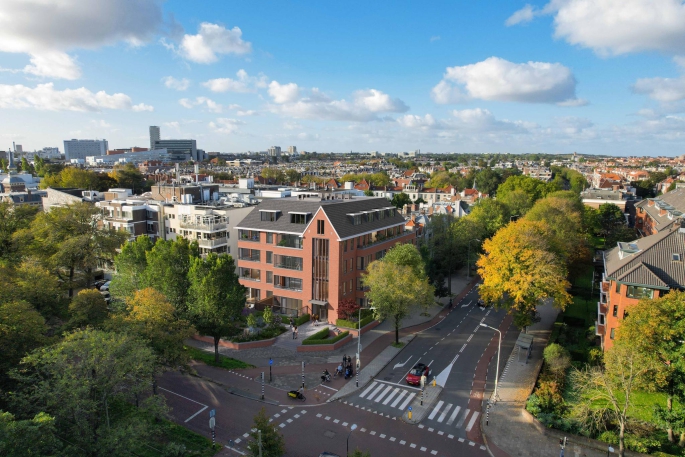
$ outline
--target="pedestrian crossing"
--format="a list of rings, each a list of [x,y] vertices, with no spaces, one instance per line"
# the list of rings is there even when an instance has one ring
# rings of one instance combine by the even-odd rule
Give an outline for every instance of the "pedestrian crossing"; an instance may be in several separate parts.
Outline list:
[[[416,396],[419,391],[392,384],[378,381],[374,381],[371,385],[365,388],[359,396],[360,399],[372,404],[376,407],[380,405],[397,409],[403,412],[409,406]],[[472,411],[468,408],[464,409],[460,406],[440,400],[431,411],[425,420],[434,422],[459,429],[463,428],[467,432],[473,428],[480,414],[480,411]]]

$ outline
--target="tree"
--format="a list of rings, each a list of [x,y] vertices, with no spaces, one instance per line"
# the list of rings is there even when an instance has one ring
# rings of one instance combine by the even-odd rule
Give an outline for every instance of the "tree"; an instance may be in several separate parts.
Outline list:
[[[21,414],[28,415],[44,412],[54,417],[56,430],[69,442],[65,446],[66,455],[80,455],[97,456],[101,455],[124,456],[150,436],[152,423],[144,414],[122,414],[126,405],[148,390],[153,380],[156,367],[156,356],[146,345],[130,334],[86,329],[67,334],[61,342],[33,353],[24,358],[19,369],[13,371],[12,376],[20,383],[12,403]],[[140,404],[140,410],[157,418],[166,412],[161,396],[151,396]]]
[[[285,176],[288,182],[298,182],[301,178],[301,174],[297,171],[293,169],[287,169],[285,172]]]
[[[29,303],[47,319],[62,312],[62,306],[64,302],[64,291],[58,279],[51,273],[34,257],[25,257],[19,266],[14,268],[8,267],[0,269],[0,302],[5,301],[22,300]],[[35,286],[40,283],[40,287]]]
[[[510,216],[517,216],[522,217],[529,211],[533,204],[529,195],[522,190],[514,190],[503,195],[498,195],[498,200],[505,204],[509,209]]]
[[[497,188],[502,181],[501,175],[495,171],[489,168],[485,168],[478,171],[475,175],[475,180],[478,190],[485,194],[492,195],[496,192]]]
[[[273,179],[276,183],[280,183],[286,181],[286,175],[280,169],[274,168],[266,167],[261,170],[261,176],[267,179]]]
[[[96,328],[101,326],[108,315],[107,303],[102,295],[98,290],[92,289],[83,289],[73,299],[69,305],[69,312],[71,317],[69,323],[73,328],[91,326]]]
[[[644,299],[630,307],[630,311],[618,330],[616,342],[623,342],[634,346],[637,351],[652,363],[655,368],[648,380],[651,388],[666,393],[665,415],[673,414],[673,400],[678,399],[682,401],[685,397],[685,362],[683,358],[684,351],[682,342],[685,338],[685,292],[675,290],[657,299]],[[666,425],[669,441],[674,442],[673,429],[672,425]],[[681,443],[685,444],[685,430],[681,434]]]
[[[14,205],[8,202],[2,201],[0,204],[0,260],[16,260],[23,247],[12,237],[17,231],[28,228],[38,212],[38,209],[30,205]]]
[[[546,183],[540,180],[526,176],[521,175],[517,176],[511,176],[498,186],[497,191],[497,197],[506,199],[509,193],[518,190],[525,192],[533,203],[534,202],[543,197],[549,192],[557,190],[556,186],[551,183]]]
[[[507,310],[514,315],[518,327],[526,327],[531,324],[538,302],[551,297],[555,306],[562,309],[572,300],[567,290],[571,284],[566,280],[567,272],[562,260],[552,252],[554,235],[546,223],[537,221],[519,220],[501,229],[490,239],[485,241],[483,248],[485,252],[477,262],[478,272],[484,281],[479,290],[483,299]]]
[[[434,291],[426,276],[423,263],[419,253],[412,244],[402,244],[391,248],[383,259],[372,262],[363,276],[363,283],[371,289],[365,293],[376,309],[375,314],[382,319],[389,317],[394,319],[396,344],[399,344],[399,330],[402,320],[409,314],[411,305],[427,307],[433,303]]]
[[[123,165],[115,165],[112,172],[108,173],[110,177],[117,181],[117,187],[131,189],[134,194],[143,190],[145,185],[145,179],[134,163],[127,163]]]
[[[16,420],[12,413],[0,411],[0,455],[7,457],[46,457],[62,455],[60,451],[62,447],[62,443],[56,435],[54,418],[42,412],[27,420]]]
[[[81,168],[73,167],[66,167],[55,173],[50,173],[46,175],[43,181],[41,181],[40,187],[44,189],[48,187],[55,187],[76,188],[90,190],[94,190],[99,188],[99,181],[96,173]]]
[[[239,283],[239,279],[235,272],[235,265],[233,259],[230,255],[217,256],[216,254],[209,254],[206,259],[196,258],[192,260],[188,276],[190,284],[188,310],[191,321],[200,333],[214,337],[215,361],[219,362],[218,344],[221,337],[227,335],[235,325],[245,304],[246,288]]]
[[[473,208],[468,217],[478,223],[485,228],[485,232],[484,237],[488,238],[495,234],[500,228],[509,223],[510,217],[509,210],[507,206],[498,200],[490,199],[481,199]]]
[[[581,371],[575,371],[572,375],[574,391],[577,400],[572,410],[572,415],[583,423],[586,428],[599,429],[605,428],[608,420],[618,427],[619,448],[618,455],[624,457],[625,453],[625,432],[628,419],[628,413],[633,404],[633,392],[641,386],[649,372],[655,368],[652,361],[646,358],[631,344],[617,343],[605,353],[605,367],[588,367]]]
[[[349,298],[341,300],[338,304],[338,315],[340,319],[350,320],[357,317],[357,313],[360,308],[360,306],[354,299]]]
[[[122,248],[120,253],[115,257],[114,262],[116,273],[113,277],[110,286],[110,291],[113,296],[120,297],[125,299],[132,296],[136,291],[142,288],[145,278],[145,271],[147,267],[147,255],[152,250],[154,245],[148,236],[141,236],[132,241],[127,241]]]
[[[283,436],[280,432],[275,422],[270,422],[265,409],[262,407],[255,417],[252,429],[250,433],[252,440],[247,446],[251,456],[256,457],[281,457],[285,452],[285,442]],[[261,453],[260,450],[260,435],[259,431],[261,431]]]
[[[403,192],[401,192],[394,195],[390,203],[398,209],[401,210],[407,205],[411,203],[411,199],[408,195]]]
[[[199,249],[196,242],[190,242],[182,237],[178,237],[174,240],[166,240],[158,239],[154,246],[146,255],[147,265],[139,287],[152,287],[160,292],[173,304],[179,315],[185,315],[186,311],[190,284],[188,275],[192,261],[199,257]]]
[[[364,191],[364,195],[367,196],[372,197],[374,196],[374,192],[372,190],[368,189]]]
[[[623,211],[616,205],[612,203],[606,203],[599,206],[597,216],[597,224],[599,228],[599,233],[605,240],[604,246],[614,247],[618,241],[630,241],[636,238],[633,230],[629,229],[626,224],[626,220]]]
[[[3,380],[10,369],[16,366],[27,353],[43,344],[47,330],[44,318],[28,303],[24,301],[13,301],[0,304],[0,346],[3,354],[0,358],[0,374]]]
[[[172,368],[184,365],[187,361],[183,347],[183,341],[194,334],[194,329],[187,321],[177,318],[173,305],[159,292],[152,288],[146,288],[136,292],[127,302],[128,308],[128,314],[123,320],[128,329],[148,343],[157,355],[159,360],[162,365]]]

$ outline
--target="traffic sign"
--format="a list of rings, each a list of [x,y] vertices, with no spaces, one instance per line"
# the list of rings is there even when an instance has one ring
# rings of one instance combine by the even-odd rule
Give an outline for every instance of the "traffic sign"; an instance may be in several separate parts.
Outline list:
[[[269,362],[270,367],[272,364],[273,366],[273,361],[270,357]]]
[[[211,430],[214,430],[215,426],[215,417],[211,417],[209,420],[209,426]]]
[[[408,408],[408,411],[412,411],[412,407],[410,405]]]
[[[211,418],[215,417],[215,409],[211,409],[209,413],[210,417]]]

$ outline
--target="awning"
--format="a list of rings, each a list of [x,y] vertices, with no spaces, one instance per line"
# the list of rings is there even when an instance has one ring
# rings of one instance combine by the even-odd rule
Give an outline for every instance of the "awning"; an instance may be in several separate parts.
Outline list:
[[[310,300],[309,303],[322,306],[326,306],[328,305],[328,301],[316,300],[312,299],[314,300]]]

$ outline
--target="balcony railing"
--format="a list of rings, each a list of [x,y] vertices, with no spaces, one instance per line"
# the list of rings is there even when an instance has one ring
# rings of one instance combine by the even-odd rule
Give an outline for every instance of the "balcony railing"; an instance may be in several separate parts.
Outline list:
[[[255,262],[259,262],[260,260],[260,255],[258,251],[256,254],[246,255],[241,255],[239,256],[239,260],[250,261]]]
[[[357,249],[365,249],[379,244],[399,238],[408,234],[407,231],[406,231],[394,236],[378,238],[374,241],[365,245],[357,245]]]
[[[182,228],[187,228],[191,229],[209,231],[226,230],[228,226],[228,222],[211,222],[207,223],[194,221],[180,221],[178,225]]]
[[[225,245],[229,242],[227,237],[221,237],[223,238],[207,239],[197,239],[198,244],[200,247],[211,248],[220,246]]]
[[[286,285],[274,284],[274,288],[287,290],[298,291],[302,291],[302,285],[295,285],[289,284],[291,285]]]
[[[277,246],[298,249],[303,249],[303,241],[301,237],[297,236],[286,235],[282,235],[278,241]]]
[[[279,262],[274,264],[274,267],[278,268],[302,271],[303,267],[302,263],[300,262]]]
[[[243,230],[239,231],[239,241],[259,242],[260,240],[260,232],[254,231],[241,231]]]

